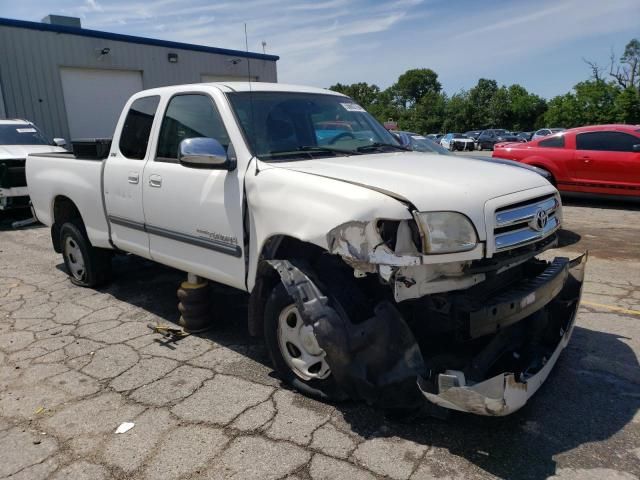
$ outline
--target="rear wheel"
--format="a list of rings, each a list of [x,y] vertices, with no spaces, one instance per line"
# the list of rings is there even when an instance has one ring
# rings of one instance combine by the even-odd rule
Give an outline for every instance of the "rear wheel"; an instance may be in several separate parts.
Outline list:
[[[95,287],[106,283],[111,277],[111,251],[93,247],[89,241],[83,225],[80,221],[71,221],[63,224],[60,230],[60,242],[64,262],[71,281],[76,285],[84,287]]]

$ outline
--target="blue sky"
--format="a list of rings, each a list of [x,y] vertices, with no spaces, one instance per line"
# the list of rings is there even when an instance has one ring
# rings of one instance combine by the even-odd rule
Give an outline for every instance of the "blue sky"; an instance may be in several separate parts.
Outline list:
[[[640,36],[640,0],[539,0],[533,1],[479,0],[302,0],[54,0],[4,1],[0,2],[0,16],[35,21],[50,13],[80,16],[84,27],[113,32],[244,50],[244,22],[248,29],[250,50],[262,51],[262,41],[267,42],[266,51],[281,56],[278,66],[279,82],[306,84],[325,87],[337,82],[346,83],[364,81],[386,87],[408,68],[425,67],[435,69],[448,94],[473,86],[480,77],[496,79],[500,84],[519,83],[531,91],[548,98],[568,91],[575,83],[588,77],[589,70],[581,58],[589,58],[606,66],[612,48],[619,57],[629,39]]]

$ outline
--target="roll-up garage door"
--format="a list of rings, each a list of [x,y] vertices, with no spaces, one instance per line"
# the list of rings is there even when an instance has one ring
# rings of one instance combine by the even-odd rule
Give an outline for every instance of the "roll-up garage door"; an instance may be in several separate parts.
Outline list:
[[[131,95],[143,89],[142,84],[142,72],[138,71],[96,69],[66,68],[60,69],[67,118],[71,139],[82,138],[111,138],[121,111],[126,102]]]

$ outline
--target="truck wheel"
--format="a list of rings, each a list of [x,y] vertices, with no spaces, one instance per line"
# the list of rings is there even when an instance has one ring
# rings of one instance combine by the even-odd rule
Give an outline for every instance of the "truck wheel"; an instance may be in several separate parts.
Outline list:
[[[337,401],[346,399],[337,386],[326,361],[324,351],[320,348],[314,335],[312,327],[305,325],[293,299],[282,284],[278,283],[271,293],[265,305],[264,330],[264,338],[271,357],[274,368],[281,380],[307,395],[325,400]]]
[[[84,287],[96,287],[107,282],[111,276],[111,253],[107,250],[96,248],[91,245],[86,235],[84,227],[81,222],[73,221],[62,224],[60,231],[60,242],[64,262],[72,284]]]

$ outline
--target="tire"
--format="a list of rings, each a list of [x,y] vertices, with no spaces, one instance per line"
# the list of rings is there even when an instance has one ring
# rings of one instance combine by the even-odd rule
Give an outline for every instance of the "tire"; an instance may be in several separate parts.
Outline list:
[[[282,315],[293,312],[291,307],[295,308],[295,303],[293,299],[288,293],[282,283],[278,283],[271,293],[265,305],[264,328],[265,343],[270,355],[274,369],[283,382],[290,385],[307,396],[327,401],[341,401],[347,399],[337,386],[334,377],[330,374],[324,378],[304,378],[294,371],[285,359],[281,346],[279,324]],[[301,317],[296,320],[302,322]]]
[[[63,224],[60,230],[60,243],[63,259],[69,276],[72,283],[79,286],[93,288],[107,283],[111,277],[111,252],[107,250],[93,247],[88,239],[83,223],[77,219]]]

